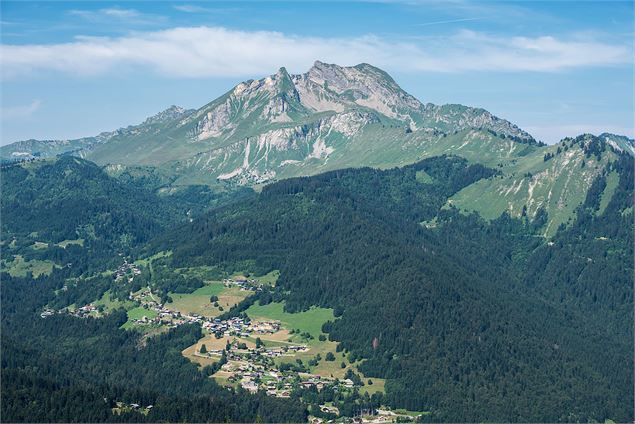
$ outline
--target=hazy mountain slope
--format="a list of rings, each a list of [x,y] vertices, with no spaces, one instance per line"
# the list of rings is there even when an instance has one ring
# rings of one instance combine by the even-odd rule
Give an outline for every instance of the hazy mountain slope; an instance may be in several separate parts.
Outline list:
[[[0,158],[4,161],[18,161],[27,159],[52,157],[63,154],[74,154],[82,157],[98,146],[117,140],[125,140],[127,145],[141,143],[145,140],[153,138],[176,120],[193,112],[176,106],[171,107],[148,118],[141,124],[118,129],[111,132],[104,132],[96,136],[70,140],[31,140],[21,141],[0,147]],[[124,150],[121,154],[127,154]]]
[[[223,200],[222,194],[212,193],[209,188],[192,186],[178,190],[160,190],[161,179],[150,175],[135,175],[123,169],[117,179],[113,178],[98,165],[80,158],[69,156],[57,158],[3,166],[1,170],[2,192],[2,242],[10,242],[15,238],[21,243],[32,244],[36,242],[57,243],[67,240],[83,239],[83,245],[89,245],[94,241],[123,249],[147,240],[161,231]]]

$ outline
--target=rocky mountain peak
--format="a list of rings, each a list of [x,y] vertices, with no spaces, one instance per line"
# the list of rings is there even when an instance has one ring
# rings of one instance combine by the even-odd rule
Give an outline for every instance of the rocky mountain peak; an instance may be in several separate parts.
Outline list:
[[[146,119],[141,125],[147,125],[163,123],[169,122],[183,117],[193,112],[193,110],[188,110],[176,105],[173,105],[168,108]]]

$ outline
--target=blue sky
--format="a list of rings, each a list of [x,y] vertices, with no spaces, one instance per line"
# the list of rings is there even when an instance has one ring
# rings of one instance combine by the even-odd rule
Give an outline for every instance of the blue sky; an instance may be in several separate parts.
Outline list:
[[[507,1],[487,2],[413,0],[409,1],[323,2],[168,2],[65,2],[1,1],[1,144],[29,138],[60,139],[87,136],[135,123],[173,104],[197,109],[244,80],[263,77],[284,66],[292,73],[305,72],[315,59],[347,66],[366,61],[389,72],[403,88],[424,102],[457,103],[482,107],[517,124],[545,142],[554,142],[567,135],[608,131],[634,136],[633,68],[634,2]]]

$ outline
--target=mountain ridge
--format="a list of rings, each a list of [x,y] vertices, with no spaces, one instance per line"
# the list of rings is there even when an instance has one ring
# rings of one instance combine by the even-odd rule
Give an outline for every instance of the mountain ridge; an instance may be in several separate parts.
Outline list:
[[[450,104],[437,106],[430,103],[424,104],[400,88],[396,82],[384,71],[365,63],[350,67],[343,67],[318,61],[304,74],[290,75],[283,66],[276,74],[256,80],[243,81],[225,94],[196,110],[187,110],[173,106],[147,119],[142,123],[92,137],[70,140],[16,142],[1,149],[5,159],[24,157],[38,153],[42,156],[71,152],[87,156],[93,150],[117,138],[128,138],[136,136],[146,125],[172,123],[176,130],[187,125],[186,134],[180,134],[181,141],[190,142],[222,137],[233,136],[236,129],[250,119],[255,120],[250,125],[254,126],[295,122],[301,124],[306,119],[316,122],[312,114],[328,113],[341,113],[349,109],[364,109],[378,113],[383,117],[397,120],[409,130],[428,129],[447,131],[450,126],[454,130],[469,126],[489,127],[526,140],[534,140],[531,136],[509,122],[496,117],[482,109]],[[244,107],[264,100],[266,105],[256,104],[255,108],[262,108],[261,116],[249,116]],[[167,138],[176,131],[164,130],[155,136]],[[245,137],[262,131],[266,128],[246,132]],[[99,159],[99,154],[95,153],[92,158],[104,163]],[[154,164],[162,162],[154,159]],[[157,121],[159,114],[163,119]]]
[[[243,186],[256,188],[285,178],[314,175],[337,169],[368,166],[382,169],[406,165],[436,155],[454,155],[501,170],[501,176],[480,181],[456,194],[448,203],[467,211],[474,210],[489,218],[495,218],[505,211],[516,217],[524,213],[532,220],[542,207],[549,215],[546,235],[553,235],[559,225],[570,221],[596,176],[621,153],[635,155],[635,139],[608,133],[564,139],[548,147],[510,122],[495,116],[483,109],[454,104],[436,105],[422,102],[402,89],[388,73],[367,63],[347,67],[317,61],[303,74],[290,74],[283,66],[273,75],[241,82],[222,95],[196,110],[173,106],[146,119],[140,124],[82,139],[49,141],[24,141],[0,148],[0,157],[18,160],[67,154],[76,155],[113,169],[154,167],[167,176],[171,186],[207,185],[223,191]],[[601,153],[590,157],[580,137]]]

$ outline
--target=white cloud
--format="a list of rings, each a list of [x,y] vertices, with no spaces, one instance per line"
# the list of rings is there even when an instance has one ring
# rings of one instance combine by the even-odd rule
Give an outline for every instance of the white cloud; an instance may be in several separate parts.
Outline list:
[[[173,9],[181,12],[198,14],[196,13],[214,13],[218,14],[235,13],[244,13],[241,8],[235,7],[219,7],[215,6],[209,7],[205,6],[201,6],[197,4],[180,4],[176,5],[173,5]]]
[[[135,9],[127,9],[114,6],[116,7],[111,7],[94,10],[75,9],[67,12],[69,15],[79,17],[89,22],[97,24],[135,24],[146,25],[166,22],[166,16],[148,14],[142,13]]]
[[[174,5],[173,7],[175,10],[187,13],[199,13],[208,12],[210,9],[201,6],[195,5],[184,4],[180,5]]]
[[[142,15],[137,10],[131,9],[126,9],[115,7],[105,8],[97,10],[70,10],[68,13],[71,15],[78,16],[88,20],[93,20],[93,21],[108,17],[119,19],[127,19],[136,18]]]
[[[395,40],[370,35],[357,37],[339,38],[298,36],[268,31],[242,31],[203,26],[175,28],[166,30],[136,33],[116,38],[81,37],[71,42],[58,44],[2,45],[0,51],[3,78],[17,78],[32,73],[47,73],[52,71],[83,75],[102,74],[125,68],[148,70],[168,76],[187,78],[230,76],[262,75],[285,65],[294,72],[305,71],[316,59],[346,65],[366,62],[394,71],[465,72],[469,71],[550,72],[580,67],[607,66],[632,63],[632,46],[607,43],[586,38],[526,37],[505,37],[464,30],[447,37],[428,37],[417,40]]]
[[[0,111],[0,115],[2,119],[14,119],[27,118],[33,115],[40,107],[42,103],[41,100],[35,99],[30,104],[26,105],[22,105],[2,107]]]
[[[110,16],[122,19],[125,19],[137,17],[140,15],[139,12],[133,9],[108,8],[106,8],[99,11],[106,16]]]

